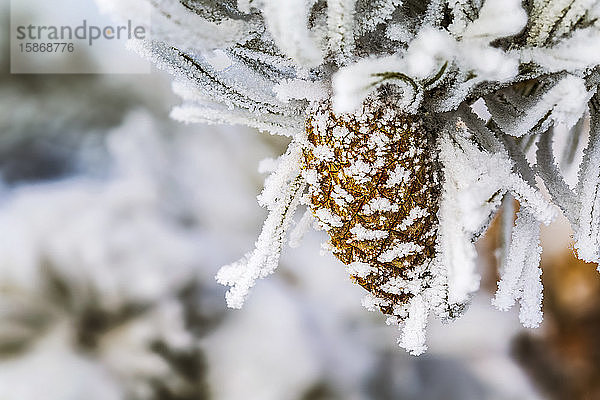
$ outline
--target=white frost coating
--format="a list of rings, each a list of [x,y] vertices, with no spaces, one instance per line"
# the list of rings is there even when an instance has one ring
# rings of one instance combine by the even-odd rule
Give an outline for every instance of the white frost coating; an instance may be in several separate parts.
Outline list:
[[[462,34],[463,39],[483,39],[488,42],[500,38],[518,34],[525,26],[527,22],[527,15],[521,4],[521,0],[486,0],[479,12],[479,17],[469,25]]]
[[[377,307],[380,303],[380,299],[376,298],[376,297],[369,293],[362,298],[361,302],[362,306],[366,308],[367,310],[372,312],[377,311]]]
[[[389,233],[387,231],[379,230],[374,230],[368,229],[364,227],[359,223],[354,226],[354,227],[350,229],[350,233],[353,235],[354,239],[359,241],[374,240],[383,239],[387,237]]]
[[[499,205],[503,193],[510,191],[521,201],[522,206],[528,208],[538,221],[548,223],[553,219],[556,213],[554,209],[536,188],[531,186],[512,171],[513,164],[505,152],[487,153],[481,150],[469,140],[466,132],[452,136],[457,145],[453,145],[451,140],[442,140],[440,158],[445,166],[445,181],[443,187],[444,193],[440,207],[439,218],[440,222],[439,237],[442,259],[447,264],[449,299],[450,303],[462,303],[468,299],[469,293],[477,289],[479,277],[475,272],[475,250],[471,240],[474,234],[478,232]]]
[[[131,41],[129,44],[132,49],[145,57],[153,59],[157,66],[176,76],[178,81],[172,85],[177,94],[183,97],[185,101],[184,105],[173,111],[173,115],[187,122],[207,121],[213,123],[239,123],[270,130],[274,133],[291,136],[298,128],[303,129],[303,118],[294,114],[294,105],[288,105],[275,98],[272,92],[273,82],[260,75],[247,66],[237,62],[224,70],[216,71],[203,56],[196,53],[192,56],[186,55],[163,42]]]
[[[278,47],[294,60],[301,65],[309,67],[313,67],[319,65],[322,61],[322,55],[320,50],[308,27],[308,13],[306,0],[263,0],[263,5],[262,10],[264,15],[269,29]]]
[[[418,206],[414,206],[410,211],[408,216],[406,216],[398,227],[399,230],[404,230],[411,226],[417,219],[422,218],[429,215],[429,211]]]
[[[364,13],[357,15],[356,29],[355,30],[359,35],[368,32],[372,32],[381,24],[391,19],[394,12],[403,2],[400,0],[370,0],[369,4],[372,8]]]
[[[329,49],[332,53],[337,55],[339,60],[343,62],[346,59],[350,57],[354,48],[354,37],[355,5],[357,0],[328,0],[327,5],[327,23],[329,43],[328,44]]]
[[[484,200],[473,198],[473,204],[461,204],[458,198],[462,190],[473,188],[477,178],[462,174],[469,169],[467,156],[457,149],[453,147],[450,140],[443,140],[440,151],[440,159],[445,165],[445,180],[443,184],[444,195],[441,202],[438,214],[440,223],[438,238],[441,258],[446,265],[448,285],[448,300],[450,304],[462,303],[466,301],[470,293],[478,289],[479,283],[479,277],[475,272],[475,249],[471,241],[471,236],[475,226],[480,225],[491,211],[488,204]],[[475,213],[471,215],[471,229],[466,229],[463,217],[474,209]]]
[[[372,272],[374,268],[370,265],[368,263],[358,262],[353,262],[347,266],[347,270],[351,275],[356,276],[360,278],[363,278],[367,276]]]
[[[411,279],[403,279],[399,277],[391,277],[386,283],[382,285],[381,289],[386,292],[392,294],[396,294],[409,293],[414,295],[418,295],[423,289],[422,284],[422,280],[411,277]]]
[[[551,116],[555,123],[564,125],[568,129],[572,128],[579,120],[583,115],[587,108],[587,104],[596,91],[596,87],[588,91],[586,88],[585,81],[581,78],[570,75],[559,82],[556,88],[557,96],[561,96],[555,107],[552,110]]]
[[[318,159],[322,161],[330,161],[334,159],[335,155],[334,150],[329,147],[326,145],[318,145],[314,147],[313,151],[313,155]]]
[[[497,292],[492,302],[499,310],[506,311],[514,305],[515,301],[520,300],[520,309],[519,318],[524,327],[533,328],[539,326],[542,320],[542,295],[541,270],[539,266],[541,254],[540,237],[540,225],[528,210],[522,210],[518,214],[510,243],[506,260],[502,270]]]
[[[331,194],[331,196],[337,204],[341,206],[345,206],[348,202],[352,202],[354,199],[354,197],[339,185],[338,184],[334,185],[333,190]]]
[[[455,204],[462,216],[463,225],[472,233],[477,232],[490,214],[500,203],[499,196],[507,191],[512,192],[525,206],[530,208],[538,220],[546,224],[550,223],[556,215],[556,211],[553,207],[544,197],[539,190],[528,183],[520,176],[513,172],[513,161],[504,148],[500,147],[494,152],[490,153],[480,150],[477,145],[464,136],[455,134],[454,139],[460,147],[456,148],[444,140],[442,150],[446,174],[451,177],[455,182],[452,190],[460,189],[456,192]],[[498,141],[494,146],[502,146]],[[483,125],[480,129],[487,129]],[[494,201],[488,199],[499,198]]]
[[[420,95],[409,82],[398,79],[383,79],[381,75],[388,72],[400,72],[404,70],[404,64],[401,59],[395,56],[388,56],[390,57],[364,59],[339,70],[333,77],[332,83],[334,92],[333,101],[333,109],[335,113],[343,113],[352,112],[359,108],[368,95],[383,83],[394,83],[399,85],[405,92],[403,102],[400,106],[408,110],[416,109],[420,103]]]
[[[276,207],[281,199],[285,197],[289,183],[296,179],[300,172],[300,168],[299,164],[301,155],[301,151],[300,146],[293,141],[288,148],[287,152],[281,156],[276,160],[277,168],[274,173],[268,176],[265,181],[263,190],[257,198],[260,205],[270,210]]]
[[[236,125],[245,125],[257,129],[261,131],[288,137],[294,135],[301,129],[300,122],[289,118],[276,115],[264,114],[257,114],[247,110],[239,109],[231,109],[218,104],[203,104],[195,103],[174,107],[170,113],[170,117],[178,121],[189,123],[223,124]]]
[[[572,31],[575,24],[581,20],[597,0],[549,0],[547,1],[537,1],[533,3],[533,9],[531,13],[532,21],[529,36],[527,39],[529,47],[541,47],[552,37],[560,37],[564,36]],[[592,19],[592,15],[588,15]]]
[[[222,50],[218,49],[207,53],[205,57],[209,64],[217,71],[221,71],[226,69],[232,66],[233,62],[231,58]]]
[[[519,55],[521,63],[531,62],[541,66],[549,72],[559,72],[564,70],[575,73],[592,67],[600,63],[600,31],[596,28],[591,27],[573,32],[571,36],[565,39],[556,45],[551,47],[542,47],[526,48],[514,51]]]
[[[397,204],[393,204],[386,198],[373,198],[368,203],[363,206],[362,212],[367,215],[371,215],[377,212],[393,212],[398,211],[399,207]]]
[[[344,226],[340,216],[333,214],[329,209],[323,208],[313,211],[316,217],[322,224],[324,229],[329,229],[329,227],[339,227]]]
[[[516,57],[488,45],[489,41],[494,37],[481,38],[481,40],[469,39],[458,41],[445,32],[431,28],[423,28],[411,43],[406,53],[405,58],[408,74],[419,79],[424,79],[437,74],[446,62],[455,62],[465,70],[469,70],[476,74],[479,80],[504,81],[513,77],[517,74],[518,61]]]
[[[599,5],[598,0],[573,0],[567,12],[560,21],[556,30],[556,35],[563,36],[567,36],[572,31],[574,26],[581,20],[581,18],[586,16],[590,19],[594,19],[596,16],[593,9]]]
[[[430,0],[425,7],[417,1],[383,0],[239,0],[237,9],[212,1],[200,2],[206,13],[194,13],[175,0],[155,0],[152,5],[170,20],[156,22],[156,41],[136,44],[142,53],[186,83],[178,89],[185,101],[171,116],[187,122],[240,123],[288,136],[308,147],[303,119],[315,110],[314,105],[330,101],[343,124],[350,121],[339,113],[355,111],[378,88],[389,83],[396,86],[389,91],[399,95],[398,103],[374,122],[384,130],[389,117],[397,112],[418,113],[422,105],[439,117],[441,130],[458,121],[451,131],[437,135],[444,177],[437,225],[423,233],[423,239],[437,237],[436,259],[380,286],[391,293],[411,292],[415,301],[393,307],[393,323],[408,317],[403,342],[415,352],[420,352],[427,312],[448,317],[449,307],[464,303],[478,286],[473,239],[485,230],[503,198],[516,197],[522,206],[516,229],[508,235],[507,268],[499,285],[498,304],[505,308],[511,301],[520,300],[522,324],[535,327],[541,319],[541,291],[537,234],[540,222],[549,223],[556,211],[535,185],[536,178],[542,177],[554,203],[559,204],[572,222],[579,256],[591,262],[600,259],[600,153],[596,131],[582,163],[577,190],[572,192],[555,166],[550,136],[540,137],[536,167],[529,165],[524,153],[529,142],[505,135],[521,136],[542,134],[553,125],[573,126],[582,116],[599,80],[600,48],[600,3],[596,0]],[[228,301],[238,307],[255,279],[271,272],[276,266],[281,245],[295,205],[307,201],[296,184],[305,181],[311,185],[309,195],[326,195],[341,207],[355,199],[338,184],[325,194],[318,187],[319,176],[315,170],[299,172],[299,157],[294,167],[283,173],[283,161],[267,181],[259,200],[270,212],[255,251],[235,267],[220,271],[221,280],[233,285]],[[348,128],[317,112],[312,121],[315,135],[333,135],[337,141],[348,143]],[[361,183],[368,180],[372,168],[384,168],[384,156],[373,165],[356,162],[340,173]],[[378,259],[389,262],[421,250],[419,240],[386,248]],[[314,224],[326,229],[343,226],[343,221],[329,210],[317,209]],[[398,211],[399,206],[381,198],[362,204],[364,214]],[[466,118],[467,103],[480,96],[488,106],[485,123],[474,117]],[[386,134],[371,134],[364,147],[378,156],[386,151]],[[351,233],[360,240],[375,240],[387,234],[356,225]],[[399,166],[384,184],[389,187],[406,183],[411,174]],[[396,225],[406,230],[427,213],[417,207]],[[289,240],[293,245],[313,220],[307,211]],[[313,150],[316,158],[328,163],[336,157],[332,150],[322,146]],[[102,0],[113,7],[129,7],[134,1]],[[371,310],[388,303],[371,296],[366,303]],[[367,265],[356,265],[349,268],[360,276],[368,272]],[[493,42],[519,33],[526,26],[521,40]],[[417,143],[405,156],[414,157],[425,149]],[[331,243],[323,249],[336,252]],[[592,101],[591,113],[599,106]],[[362,121],[373,116],[365,112]]]
[[[372,168],[371,165],[361,160],[354,161],[349,167],[344,168],[344,173],[348,176],[352,177],[358,184],[363,183],[368,181],[371,179],[370,174]]]
[[[575,246],[578,257],[587,262],[600,262],[600,121],[597,112],[593,112],[591,120],[590,135],[578,176],[577,194],[579,201],[579,207],[578,220],[574,227],[575,233]]]
[[[539,235],[540,231],[539,224],[528,210],[523,210],[519,212],[513,231],[505,265],[503,266],[497,292],[492,302],[494,306],[503,311],[510,309],[514,304],[517,299],[521,298],[523,287],[523,274],[526,269],[530,274],[534,268],[538,268],[540,251],[539,246]]]
[[[518,61],[516,57],[509,55],[501,50],[486,46],[481,46],[477,47],[470,45],[462,45],[460,55],[457,62],[462,63],[465,69],[468,68],[473,70],[477,75],[477,80],[480,81],[486,80],[503,82],[514,78],[518,72]]]
[[[401,184],[408,181],[410,177],[410,171],[407,170],[400,165],[397,165],[395,169],[389,173],[388,178],[386,182],[386,187],[390,187]]]
[[[282,158],[277,170],[268,179],[260,199],[261,203],[269,209],[269,215],[265,221],[254,250],[246,254],[241,260],[223,267],[217,273],[216,280],[220,283],[231,287],[226,294],[226,300],[229,307],[234,308],[241,308],[250,289],[259,278],[263,278],[274,272],[278,265],[283,242],[304,188],[304,181],[300,178],[298,165],[299,149],[293,143],[288,151]],[[273,193],[276,186],[278,193]]]
[[[401,242],[393,245],[393,247],[387,250],[380,255],[377,260],[381,262],[389,262],[406,257],[406,256],[414,254],[419,252],[423,250],[423,246],[417,244],[412,242],[405,243]]]
[[[445,62],[453,59],[456,52],[457,43],[447,32],[431,28],[423,28],[416,37],[410,44],[405,56],[406,67],[406,71],[409,75],[419,79],[423,79],[433,75],[439,71]]]
[[[551,111],[550,117],[557,123],[563,124],[567,129],[573,127],[581,117],[585,111],[587,102],[595,92],[595,89],[588,92],[583,79],[572,75],[569,75],[562,79],[552,88],[543,95],[535,105],[525,111],[521,117],[513,120],[511,125],[505,127],[505,133],[518,137],[526,135]]]
[[[143,13],[149,9],[148,2],[143,0],[95,0],[101,11],[109,14],[118,21],[126,23],[134,15],[138,23],[145,27],[147,32],[151,32],[152,40],[163,40],[181,49],[187,49],[192,48],[204,50],[209,50],[217,48],[224,48],[239,41],[243,41],[248,35],[249,27],[245,22],[236,20],[227,19],[218,24],[204,19],[197,18],[197,14],[187,9],[178,0],[158,0],[151,2],[156,12]]]
[[[273,89],[276,94],[278,99],[286,103],[290,100],[295,99],[305,99],[311,101],[317,101],[322,100],[328,97],[328,90],[322,82],[318,81],[312,81],[300,79],[288,79],[280,82]]]
[[[386,35],[389,39],[401,42],[402,43],[408,43],[414,38],[414,34],[409,30],[407,25],[403,23],[397,23],[389,25],[386,31]]]
[[[448,302],[451,304],[460,304],[466,302],[469,298],[470,293],[476,291],[479,287],[479,276],[475,271],[475,264],[476,252],[471,240],[471,235],[466,232],[460,221],[460,215],[456,214],[451,201],[445,199],[440,203],[439,216],[441,222],[438,232],[438,240],[440,244],[440,252],[439,257],[445,264],[448,286]]]
[[[318,181],[318,174],[316,170],[312,169],[308,170],[309,169],[303,169],[301,173],[305,180],[309,185],[316,185]]]
[[[429,311],[428,307],[422,297],[419,295],[411,299],[410,302],[408,312],[408,317],[404,323],[401,336],[398,343],[401,347],[406,349],[411,354],[416,356],[422,354],[427,350],[427,346],[425,345],[426,337],[426,333],[425,333]]]
[[[554,203],[560,207],[566,217],[572,224],[576,224],[577,219],[576,215],[579,213],[579,204],[574,193],[564,179],[555,161],[552,146],[552,142],[555,129],[551,127],[546,133],[542,134],[538,141],[537,146],[536,159],[537,173],[542,179]]]
[[[577,0],[550,0],[548,1],[537,1],[533,2],[533,7],[531,11],[535,18],[530,29],[528,40],[528,44],[540,46],[544,44],[550,36],[551,32],[561,18],[565,17],[564,13],[570,4],[575,2]]]
[[[441,72],[448,63],[455,63],[466,71],[471,71],[476,76],[468,85],[487,80],[503,82],[514,78],[518,73],[518,56],[490,46],[489,42],[506,33],[512,33],[522,25],[522,9],[511,0],[512,5],[517,14],[512,16],[504,15],[506,26],[496,29],[492,28],[488,35],[483,35],[482,21],[473,27],[472,36],[458,41],[447,32],[426,26],[420,30],[402,57],[396,55],[378,58],[367,58],[339,70],[333,77],[333,87],[334,91],[333,106],[336,113],[352,112],[358,108],[363,101],[371,92],[384,83],[395,83],[404,91],[399,107],[409,112],[414,112],[420,104],[423,95],[421,83]],[[490,13],[498,8],[497,4],[491,6],[484,18],[492,18]],[[461,98],[467,94],[468,90],[456,95]]]
[[[543,319],[542,305],[543,293],[543,286],[541,280],[542,271],[539,265],[542,249],[539,243],[539,223],[532,223],[538,230],[538,236],[535,248],[530,249],[530,253],[527,256],[527,262],[524,266],[522,280],[522,294],[520,304],[519,318],[524,327],[529,328],[535,328],[539,326]]]

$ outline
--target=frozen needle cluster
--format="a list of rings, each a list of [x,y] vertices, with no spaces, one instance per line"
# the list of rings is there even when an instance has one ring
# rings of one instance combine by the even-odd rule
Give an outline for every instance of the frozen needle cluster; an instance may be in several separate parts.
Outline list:
[[[349,273],[370,292],[364,302],[367,307],[382,310],[402,326],[400,344],[416,355],[425,350],[425,323],[430,312],[444,319],[458,315],[480,282],[476,270],[474,240],[485,231],[496,212],[516,198],[521,206],[515,224],[505,224],[507,240],[495,305],[506,310],[518,301],[524,326],[537,326],[541,320],[540,224],[550,223],[559,208],[571,222],[578,256],[587,261],[600,261],[600,101],[596,92],[600,76],[600,2],[593,0],[373,0],[155,0],[151,41],[132,43],[135,49],[175,76],[174,89],[185,101],[171,113],[174,118],[186,122],[242,124],[292,138],[287,152],[276,162],[258,200],[270,211],[254,250],[238,262],[223,268],[216,279],[232,287],[227,296],[229,306],[240,307],[255,281],[274,272],[297,206],[308,205],[308,211],[295,228],[318,227],[328,231],[331,241],[325,245],[349,266]],[[555,160],[554,135],[566,135],[563,154],[574,154],[580,146],[586,146],[576,185],[569,186]],[[99,0],[108,9],[125,13],[135,11],[136,1]],[[422,139],[423,146],[410,138],[412,126]],[[533,161],[525,157],[532,146],[538,146]],[[414,186],[422,168],[432,169]],[[550,196],[543,195],[535,180],[541,181]],[[297,230],[291,234],[294,242],[302,235]],[[589,119],[589,139],[584,143]]]

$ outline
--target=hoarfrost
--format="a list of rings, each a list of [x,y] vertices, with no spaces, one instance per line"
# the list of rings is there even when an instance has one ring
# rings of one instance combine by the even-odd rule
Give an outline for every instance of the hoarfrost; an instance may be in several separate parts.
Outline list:
[[[317,171],[301,170],[300,147],[306,145],[305,118],[321,105],[329,104],[342,122],[346,113],[356,113],[367,98],[377,101],[378,96],[394,97],[396,111],[427,126],[438,149],[431,156],[440,164],[441,184],[438,227],[423,234],[436,235],[438,251],[434,262],[425,266],[412,266],[415,271],[427,268],[429,280],[422,283],[418,274],[413,276],[423,290],[395,313],[406,319],[400,343],[414,353],[425,351],[423,330],[430,312],[442,317],[464,304],[478,287],[473,241],[484,232],[500,206],[509,214],[513,197],[520,202],[520,213],[513,230],[510,216],[505,217],[506,265],[495,302],[502,309],[519,300],[523,325],[536,326],[541,319],[541,289],[539,264],[539,224],[551,222],[559,206],[574,227],[577,255],[588,262],[600,259],[600,156],[597,89],[600,78],[600,29],[597,21],[600,8],[595,0],[559,0],[522,2],[518,0],[447,1],[351,0],[240,1],[225,10],[214,8],[213,2],[201,2],[208,13],[195,13],[174,1],[160,0],[153,5],[160,11],[172,12],[172,21],[159,21],[154,42],[131,43],[136,50],[178,78],[174,88],[185,103],[174,109],[171,116],[182,121],[242,124],[293,138],[289,150],[267,181],[258,201],[270,211],[255,249],[242,260],[222,269],[217,279],[232,286],[227,296],[231,306],[239,307],[255,280],[274,271],[292,215],[304,195],[304,186],[318,183]],[[553,144],[554,126],[572,133],[574,125],[582,126],[587,110],[591,117],[590,139],[581,164],[577,188],[570,188],[555,160]],[[361,159],[341,166],[342,174],[360,184],[366,182],[372,166]],[[330,131],[339,140],[350,131],[323,114],[312,119],[314,133]],[[343,225],[340,217],[325,209],[315,209],[315,224],[326,230]],[[389,172],[384,188],[404,184],[417,172],[399,168]],[[381,240],[386,233],[356,225],[351,232],[355,240]],[[418,250],[418,242],[381,253],[381,260],[391,260]],[[394,203],[382,200],[361,205],[365,213],[396,210]],[[398,224],[400,229],[407,229],[424,214],[414,207]],[[323,163],[335,162],[336,153],[324,146],[311,150]],[[348,201],[348,193],[333,185],[328,195],[339,206]],[[377,156],[387,144],[375,132],[367,145]],[[129,2],[102,1],[108,9],[118,14]],[[424,145],[406,149],[406,157],[414,157],[426,150]],[[537,142],[535,166],[529,163],[526,153]],[[535,180],[540,177],[549,192],[550,200],[539,190]],[[306,213],[298,225],[299,233],[312,223]],[[365,302],[371,309],[382,304],[382,299],[368,298]],[[480,120],[470,109],[474,104],[487,121]],[[386,112],[376,124],[385,129]],[[366,121],[373,115],[360,115]]]

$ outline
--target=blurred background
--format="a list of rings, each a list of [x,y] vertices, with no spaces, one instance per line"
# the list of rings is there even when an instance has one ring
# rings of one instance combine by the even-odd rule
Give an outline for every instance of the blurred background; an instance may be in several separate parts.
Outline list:
[[[256,169],[260,160],[282,154],[287,140],[244,128],[180,124],[168,119],[169,110],[178,100],[171,94],[169,77],[159,72],[135,75],[10,75],[7,28],[0,39],[0,400],[218,400],[433,399],[600,399],[600,279],[594,265],[581,263],[572,256],[568,226],[561,220],[544,231],[544,324],[537,331],[520,328],[516,311],[501,313],[489,305],[497,280],[496,254],[500,239],[496,223],[479,243],[482,288],[463,318],[445,326],[433,320],[429,332],[429,352],[417,358],[408,355],[396,345],[397,330],[384,324],[384,316],[366,311],[360,304],[363,290],[351,282],[342,266],[330,255],[320,255],[320,243],[326,240],[323,232],[309,232],[300,248],[286,249],[278,272],[256,286],[243,310],[226,310],[223,288],[213,280],[217,269],[243,255],[254,243],[266,213],[255,202],[264,178]],[[9,25],[9,1],[0,0],[1,26]],[[90,54],[77,62],[96,63],[98,54]]]

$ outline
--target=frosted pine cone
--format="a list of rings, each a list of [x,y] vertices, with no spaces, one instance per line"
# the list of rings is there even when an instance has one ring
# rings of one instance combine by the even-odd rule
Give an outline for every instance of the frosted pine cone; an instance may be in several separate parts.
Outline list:
[[[551,222],[558,206],[573,227],[577,254],[586,261],[600,261],[600,109],[600,50],[600,8],[596,2],[567,2],[506,0],[426,1],[348,1],[288,2],[268,0],[227,2],[188,1],[197,9],[177,3],[158,1],[153,40],[134,44],[138,52],[178,77],[174,89],[185,101],[171,113],[174,118],[187,122],[242,124],[291,138],[289,149],[274,165],[259,201],[269,212],[255,247],[240,260],[220,269],[216,280],[231,287],[225,298],[231,307],[240,308],[256,280],[275,272],[289,230],[294,224],[294,213],[309,189],[309,210],[290,234],[293,243],[314,216],[329,229],[332,249],[343,262],[348,263],[355,280],[371,292],[366,304],[402,318],[400,344],[415,354],[425,351],[425,325],[430,312],[442,317],[466,304],[479,285],[474,241],[485,231],[496,212],[516,198],[521,206],[518,219],[505,222],[501,277],[494,303],[501,311],[520,303],[520,321],[527,327],[536,327],[542,319],[542,287],[540,277],[540,225]],[[577,186],[569,186],[555,156],[562,153],[567,166],[579,158],[585,137],[589,137],[579,169]],[[371,99],[375,92],[392,89],[399,96]],[[408,180],[396,186],[386,187],[388,180],[403,177]],[[556,135],[565,146],[562,150],[552,144]],[[435,115],[436,123],[425,122],[426,130],[420,121]],[[534,142],[537,147],[535,161],[529,151]],[[541,180],[550,198],[537,186]],[[100,0],[113,5],[118,0]]]
[[[310,207],[322,228],[329,232],[332,251],[343,263],[347,264],[354,280],[374,296],[382,313],[398,316],[405,314],[401,306],[428,285],[429,266],[434,260],[436,252],[437,214],[439,206],[440,183],[434,139],[425,129],[422,122],[401,112],[394,106],[378,99],[368,100],[357,113],[336,116],[326,103],[319,105],[306,121],[307,141],[303,153],[304,176],[309,184]]]

